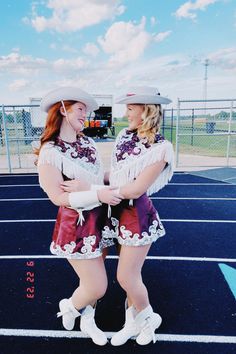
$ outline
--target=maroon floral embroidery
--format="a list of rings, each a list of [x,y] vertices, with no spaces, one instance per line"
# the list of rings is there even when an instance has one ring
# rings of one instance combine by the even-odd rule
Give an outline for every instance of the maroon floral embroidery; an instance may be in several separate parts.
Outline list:
[[[156,134],[156,135],[154,143],[159,143],[165,141],[165,138],[160,134]]]
[[[151,144],[146,141],[146,139],[140,139],[137,134],[137,131],[131,131],[127,129],[126,128],[125,135],[121,137],[120,143],[117,144],[116,148],[117,152],[116,153],[116,158],[117,162],[121,161],[126,159],[127,155],[134,155],[136,156],[140,154],[143,149],[141,148],[143,147],[147,149],[151,148]],[[157,134],[155,138],[155,139],[154,143],[158,143],[164,141],[164,137],[159,134]],[[140,142],[142,144],[140,148],[139,146]]]
[[[79,136],[76,142],[67,142],[58,137],[55,142],[55,145],[59,148],[62,153],[66,153],[68,151],[69,154],[71,158],[75,159],[79,158],[81,159],[85,157],[88,160],[85,162],[91,162],[89,163],[95,164],[96,160],[96,147],[92,146],[88,138],[88,137],[83,136]]]

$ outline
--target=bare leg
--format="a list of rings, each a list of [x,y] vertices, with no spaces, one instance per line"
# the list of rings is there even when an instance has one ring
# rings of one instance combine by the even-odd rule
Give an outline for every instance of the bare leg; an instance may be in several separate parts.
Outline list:
[[[138,312],[144,309],[149,305],[149,301],[148,294],[146,287],[143,282],[141,272],[144,261],[149,250],[151,245],[147,245],[145,246],[122,246],[121,248],[118,266],[117,273],[117,278],[122,288],[126,291],[128,300],[128,305],[131,307],[132,303]]]
[[[93,306],[98,299],[104,296],[107,288],[107,277],[103,259],[100,257],[92,259],[84,260],[67,259],[73,268],[80,279],[80,284],[78,288],[74,292],[72,296],[72,302],[74,306],[78,310],[85,307],[89,304]]]

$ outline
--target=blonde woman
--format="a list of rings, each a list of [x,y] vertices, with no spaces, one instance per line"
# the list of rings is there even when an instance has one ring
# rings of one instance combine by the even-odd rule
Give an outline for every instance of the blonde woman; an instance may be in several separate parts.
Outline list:
[[[119,193],[125,198],[119,205],[112,207],[111,218],[111,225],[106,227],[104,235],[111,235],[116,238],[120,247],[120,251],[117,272],[117,279],[121,287],[125,290],[127,297],[125,304],[125,323],[123,329],[115,334],[111,340],[111,344],[115,346],[122,345],[130,338],[135,336],[138,344],[145,345],[155,340],[155,331],[160,325],[162,321],[161,316],[154,312],[149,302],[148,291],[142,280],[141,270],[152,243],[166,234],[157,212],[149,198],[151,194],[156,192],[166,185],[173,175],[173,151],[172,144],[166,140],[160,134],[160,127],[162,115],[161,105],[171,102],[168,98],[162,97],[156,88],[148,87],[140,87],[128,92],[117,101],[118,104],[126,104],[126,115],[128,119],[128,129],[123,129],[117,137],[112,157],[111,168],[109,180],[111,185],[119,186]]]

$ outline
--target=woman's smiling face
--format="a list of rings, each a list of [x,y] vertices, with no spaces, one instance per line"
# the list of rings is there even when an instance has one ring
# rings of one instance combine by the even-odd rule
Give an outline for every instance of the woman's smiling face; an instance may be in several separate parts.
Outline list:
[[[129,126],[128,125],[129,130],[134,130],[138,128],[142,123],[142,114],[144,109],[144,105],[140,104],[128,104],[127,106],[126,115],[128,120]]]
[[[86,114],[87,110],[85,105],[81,102],[77,102],[71,106],[67,113],[69,122],[74,129],[76,131],[80,131],[82,130],[84,126],[84,122],[86,117]]]

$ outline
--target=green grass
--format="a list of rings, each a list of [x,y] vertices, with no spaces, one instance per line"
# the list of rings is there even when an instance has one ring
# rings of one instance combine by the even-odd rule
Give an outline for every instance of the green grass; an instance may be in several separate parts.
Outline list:
[[[212,134],[206,134],[208,135],[192,137],[191,135],[185,136],[180,137],[179,144],[179,151],[182,153],[189,154],[210,156],[219,157],[225,157],[227,148],[228,136],[215,136]],[[230,147],[230,157],[236,157],[236,136],[231,136]],[[116,137],[123,128],[128,127],[128,122],[122,121],[120,122],[115,122],[115,131]],[[191,120],[186,121],[182,122],[182,127],[183,129],[183,122],[185,130],[180,128],[180,133],[186,133],[191,134]],[[220,130],[228,130],[228,126],[227,122],[217,122],[215,129]],[[194,123],[195,130],[202,129],[201,133],[206,133],[206,128],[205,123]],[[167,125],[164,130],[164,135],[167,140],[171,141],[171,127]],[[172,134],[172,142],[175,147],[176,144],[176,129],[177,128],[173,127]],[[236,122],[233,122],[231,129],[236,131]]]
[[[227,148],[228,136],[216,136],[213,134],[209,134],[201,136],[191,136],[192,120],[182,120],[178,132],[190,134],[187,136],[179,136],[179,152],[187,154],[193,154],[209,156],[225,157]],[[18,142],[10,142],[10,154],[27,154],[32,153],[32,149],[31,145],[26,145],[22,140]],[[128,127],[128,121],[115,121],[115,137],[123,128]],[[196,133],[206,133],[206,127],[205,122],[199,122],[195,121],[194,126]],[[230,157],[236,157],[236,136],[231,136],[230,147]],[[223,121],[217,121],[214,129],[218,130],[228,131],[228,123]],[[171,127],[168,120],[166,120],[166,125],[164,131],[164,135],[167,140],[171,141]],[[172,132],[172,142],[175,147],[176,144],[176,129],[174,125]],[[9,137],[12,138],[15,136],[15,130],[12,124],[9,133]],[[23,138],[23,131],[19,124],[17,127],[18,132],[17,136]],[[6,150],[5,146],[0,146],[0,155],[6,155]],[[231,130],[236,131],[236,122],[232,121]]]

